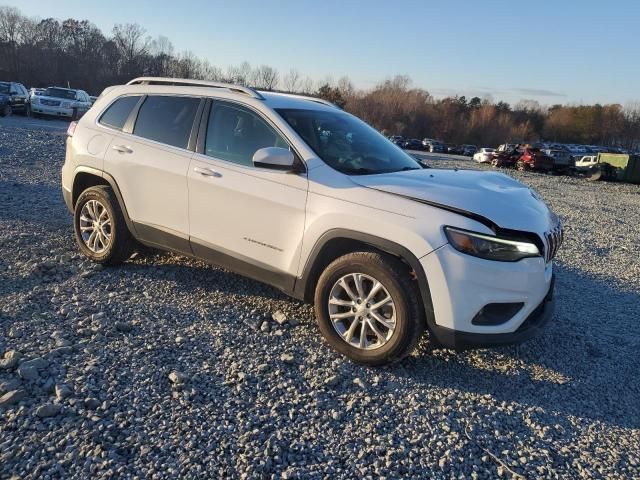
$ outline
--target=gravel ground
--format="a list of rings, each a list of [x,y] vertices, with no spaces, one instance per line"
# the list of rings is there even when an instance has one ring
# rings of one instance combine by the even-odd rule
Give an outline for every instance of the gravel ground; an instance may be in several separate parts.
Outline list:
[[[340,358],[322,341],[309,306],[293,301],[271,288],[190,259],[145,251],[120,268],[99,269],[79,256],[73,239],[71,218],[61,198],[59,174],[64,155],[64,137],[56,132],[0,124],[0,478],[166,478],[170,477],[303,478],[634,478],[640,477],[640,389],[638,352],[640,347],[640,186],[587,182],[583,179],[508,172],[534,187],[566,222],[566,242],[557,260],[557,314],[542,336],[522,346],[460,353],[432,347],[426,337],[414,355],[391,369],[365,369]],[[468,160],[429,156],[432,165],[484,169]]]

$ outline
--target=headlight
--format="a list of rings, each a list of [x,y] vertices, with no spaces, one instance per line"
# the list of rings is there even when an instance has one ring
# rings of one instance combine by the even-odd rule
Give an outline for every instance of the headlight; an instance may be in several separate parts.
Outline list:
[[[466,254],[485,259],[498,261],[513,262],[529,257],[536,257],[540,256],[540,252],[538,248],[535,244],[524,241],[511,240],[459,229],[447,226],[443,228],[451,245],[457,250]]]

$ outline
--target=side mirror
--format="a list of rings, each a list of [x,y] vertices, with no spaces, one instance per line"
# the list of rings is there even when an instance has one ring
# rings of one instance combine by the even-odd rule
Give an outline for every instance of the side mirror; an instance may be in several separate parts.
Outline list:
[[[255,152],[251,160],[256,167],[280,170],[289,171],[294,170],[295,158],[293,154],[289,149],[278,147],[266,147],[260,149]]]

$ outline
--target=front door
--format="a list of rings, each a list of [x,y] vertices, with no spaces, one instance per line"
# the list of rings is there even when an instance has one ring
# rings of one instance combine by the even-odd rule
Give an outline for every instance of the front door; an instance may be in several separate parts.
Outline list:
[[[288,143],[276,129],[259,114],[246,107],[229,102],[215,101],[208,115],[206,136],[201,153],[194,154],[188,173],[189,207],[191,245],[194,253],[226,265],[241,273],[286,289],[290,287],[298,269],[304,227],[308,182],[305,173],[292,173],[255,167],[252,162],[253,155],[258,149],[273,146],[289,148]]]

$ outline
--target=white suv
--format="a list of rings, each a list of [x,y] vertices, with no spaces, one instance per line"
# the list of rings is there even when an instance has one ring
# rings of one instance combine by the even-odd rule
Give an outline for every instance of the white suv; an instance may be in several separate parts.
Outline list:
[[[137,242],[210,261],[274,286],[296,298],[314,303],[320,331],[334,348],[355,361],[374,366],[396,361],[411,353],[426,327],[433,341],[455,349],[520,342],[534,335],[551,315],[553,285],[552,260],[562,240],[561,223],[536,194],[526,186],[500,173],[421,168],[419,163],[360,120],[323,100],[210,82],[159,78],[142,78],[106,90],[78,123],[70,125],[62,182],[65,202],[73,213],[76,238],[81,251],[95,262],[112,265],[126,260]]]

